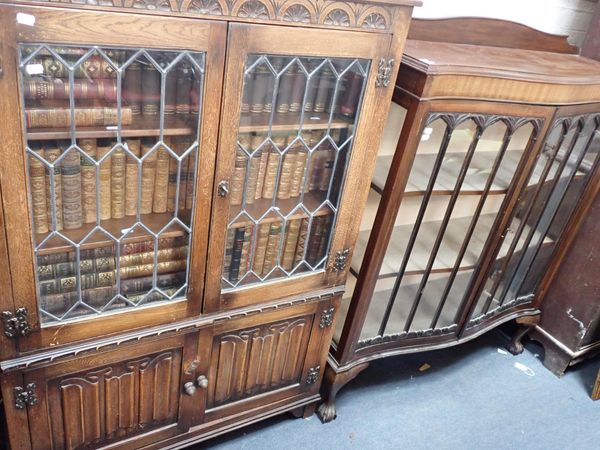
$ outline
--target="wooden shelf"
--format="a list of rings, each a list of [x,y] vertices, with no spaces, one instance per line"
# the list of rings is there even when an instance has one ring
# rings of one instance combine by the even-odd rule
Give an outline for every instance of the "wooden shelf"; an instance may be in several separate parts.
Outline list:
[[[432,268],[432,273],[452,272],[459,251],[472,218],[468,216],[450,220],[443,240]],[[424,272],[436,237],[442,221],[431,221],[423,222],[406,269],[405,275],[420,274]],[[414,224],[395,226],[380,271],[379,278],[388,278],[397,276]],[[474,268],[483,251],[490,229],[496,216],[495,214],[482,214],[458,269],[464,271]],[[364,230],[359,233],[351,266],[357,274],[360,269],[360,265],[364,256],[371,230]],[[499,253],[498,259],[502,258],[507,254],[511,239],[507,239]],[[477,231],[483,228],[482,233]],[[524,233],[528,233],[527,228]],[[551,241],[547,239],[545,243]]]
[[[240,133],[258,132],[269,132],[269,127],[270,113],[261,113],[259,114],[245,114],[241,116],[239,130]],[[271,130],[274,132],[281,132],[298,130],[300,125],[300,114],[274,114],[273,123]],[[302,130],[326,130],[328,127],[329,117],[329,113],[306,113],[304,117],[304,122],[302,125]],[[354,123],[354,119],[339,115],[334,115],[331,125],[331,129],[341,129],[350,127]]]
[[[123,126],[121,137],[142,137],[159,136],[160,132],[159,121],[159,116],[135,115],[131,125]],[[184,116],[165,116],[164,131],[164,136],[191,136],[196,134],[196,127],[190,124],[198,120],[198,117],[190,115]],[[27,131],[27,140],[32,141],[38,140],[69,139],[71,137],[69,128],[35,128]],[[116,126],[110,127],[76,127],[76,138],[117,138],[117,133]]]
[[[478,195],[482,194],[494,162],[497,156],[497,152],[487,151],[481,151],[474,154],[461,190],[461,195]],[[437,154],[416,154],[404,195],[421,195],[425,193]],[[447,153],[437,178],[433,191],[433,195],[447,195],[452,193],[464,159],[465,153]],[[513,171],[507,169],[517,167],[522,151],[507,151],[500,166],[490,190],[490,194],[505,194],[514,175]],[[378,157],[372,182],[372,188],[382,194],[393,156],[389,155]]]
[[[321,205],[326,199],[326,191],[312,191],[305,193],[303,203],[307,210],[313,211]],[[271,207],[272,199],[261,199],[255,201],[255,203],[246,205],[245,211],[253,218],[258,219]],[[276,201],[276,206],[280,208],[280,213],[285,216],[291,212],[300,202],[301,196],[288,199]],[[237,215],[242,210],[242,205],[230,206],[230,212],[229,216],[230,220]],[[329,207],[324,207],[313,213],[316,216],[321,216],[333,213]],[[281,220],[279,216],[272,214],[259,223],[272,223]],[[308,217],[304,211],[298,211],[288,217],[288,220]],[[233,228],[238,228],[243,226],[252,225],[252,221],[245,221],[239,220],[233,226]]]
[[[112,219],[101,221],[101,226],[112,235],[118,237],[122,236],[125,230],[133,226],[136,222],[135,216],[128,216],[121,219]],[[173,213],[154,213],[141,215],[140,221],[155,233],[159,231],[173,219]],[[75,249],[62,239],[55,236],[48,241],[37,253],[39,255],[73,251]],[[101,247],[113,244],[115,241],[106,236],[103,232],[97,231],[84,243],[79,247],[82,249],[88,249]],[[86,237],[96,225],[94,222],[73,230],[62,230],[59,232],[75,242],[79,242]],[[135,231],[129,234],[122,242],[129,243],[144,241],[153,238],[142,229],[138,227]],[[182,236],[186,233],[182,228],[175,225],[161,234],[161,238],[165,238]],[[189,223],[189,210],[185,210],[180,217],[184,223]],[[39,243],[50,233],[35,234],[35,241]]]
[[[448,276],[439,276],[430,278],[421,298],[419,305],[411,326],[411,331],[426,330],[430,328],[431,322],[448,280]],[[420,276],[415,278],[400,286],[396,300],[390,315],[386,332],[390,334],[402,332],[412,304],[417,292],[420,281]],[[386,283],[382,285],[377,285],[370,304],[360,336],[360,340],[371,338],[379,335],[379,327],[392,292],[392,283]],[[452,288],[444,306],[437,327],[450,326],[454,321],[455,314],[459,307],[463,295],[466,291],[472,272],[458,273],[454,280]],[[340,314],[334,334],[334,341],[339,342],[344,321],[350,302],[346,301],[341,304]]]

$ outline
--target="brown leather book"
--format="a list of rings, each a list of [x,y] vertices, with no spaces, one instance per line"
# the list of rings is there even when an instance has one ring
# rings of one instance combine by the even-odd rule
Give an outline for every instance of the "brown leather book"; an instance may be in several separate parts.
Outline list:
[[[294,258],[294,267],[300,263],[304,259],[304,255],[306,247],[308,231],[309,219],[304,217],[301,221],[295,255]]]
[[[150,138],[144,138],[141,145],[142,151],[142,157],[148,154],[143,161],[142,166],[141,202],[141,214],[148,214],[152,213],[156,172],[157,154],[158,154],[157,150],[150,154],[149,154],[155,142]]]
[[[276,265],[278,262],[279,252],[279,248],[281,237],[282,224],[281,221],[271,223],[265,255],[262,272],[263,276],[267,275]]]
[[[286,271],[290,271],[294,266],[294,262],[296,251],[300,230],[302,219],[295,219],[289,221],[286,227],[285,238],[282,261],[281,265]]]
[[[252,241],[254,226],[246,226],[245,228],[244,237],[240,259],[239,278],[241,279],[248,271],[250,267],[251,261],[250,262],[251,253]]]
[[[46,169],[46,185],[47,221],[49,229],[54,229],[58,231],[63,229],[62,187],[61,170],[60,163],[54,165],[54,208],[52,205],[52,191],[51,184],[50,169]],[[48,163],[54,163],[62,153],[62,151],[55,142],[48,142],[45,147],[44,153],[44,157]],[[56,218],[56,223],[54,228],[53,226],[53,212],[55,212]],[[83,188],[83,181],[82,183],[82,190]]]
[[[238,205],[242,204],[245,189],[244,186],[246,174],[247,158],[245,152],[238,147],[236,150],[236,156],[231,184],[230,205]]]
[[[144,115],[155,115],[159,114],[161,90],[161,74],[152,64],[148,63],[143,65],[142,72],[142,111]]]
[[[297,149],[296,158],[293,170],[291,177],[290,188],[290,197],[294,198],[299,196],[302,192],[304,185],[304,175],[308,153],[305,148],[300,144]]]
[[[126,68],[122,82],[122,86],[124,105],[130,107],[133,115],[137,115],[141,114],[142,108],[142,67],[139,62],[135,61]]]
[[[83,223],[82,192],[80,153],[74,150],[70,150],[63,158],[60,164],[61,168],[62,197],[63,219],[63,227],[67,230],[80,228]],[[71,144],[67,141],[59,145],[64,151]]]
[[[92,55],[74,69],[74,78],[92,79],[107,78],[116,78],[116,71],[106,59],[98,55]],[[58,59],[48,55],[48,56],[35,57],[31,64],[41,64],[44,70],[43,72],[47,77],[58,78],[69,78],[69,69],[61,63]]]
[[[47,217],[47,205],[46,182],[46,170],[44,164],[36,157],[29,155],[29,176],[33,218],[34,233],[44,233],[48,232],[49,228]],[[42,146],[31,144],[31,151],[43,158],[44,150]]]
[[[291,147],[283,157],[283,159],[279,181],[279,184],[277,192],[277,199],[289,199],[293,172],[294,170],[297,158],[297,151]]]
[[[191,110],[190,99],[190,95],[192,87],[192,68],[187,64],[183,64],[177,68],[176,73],[176,114],[189,114]]]
[[[342,98],[340,106],[340,111],[344,116],[351,117],[355,115],[360,98],[363,84],[363,77],[361,74],[354,72],[349,72],[346,82],[346,90]]]
[[[71,126],[71,112],[69,109],[57,108],[33,108],[25,110],[26,127],[30,129],[41,128],[65,128]],[[75,108],[74,114],[76,127],[109,126],[117,125],[117,108],[107,107],[95,107],[93,108]],[[130,125],[132,122],[132,115],[131,108],[125,107],[122,110],[122,125]]]
[[[126,161],[125,195],[125,216],[134,216],[137,214],[138,198],[138,186],[139,166],[138,161],[133,157],[127,154]],[[127,139],[126,142],[128,148],[132,154],[139,158],[141,157],[141,139]]]
[[[153,212],[158,213],[162,213],[167,212],[169,176],[169,166],[171,158],[169,152],[162,146],[158,151],[156,167],[156,171],[153,206]],[[166,145],[170,146],[171,142],[169,137],[165,137],[164,141]]]
[[[125,192],[126,170],[126,155],[123,149],[119,148],[112,153],[111,160],[111,218],[123,218],[125,215]]]
[[[186,179],[186,188],[185,205],[185,209],[191,210],[193,207],[195,189],[196,173],[196,161],[197,149],[189,153],[188,160]],[[191,142],[186,142],[187,147],[191,146]]]
[[[329,104],[332,96],[335,85],[335,77],[329,65],[325,65],[321,70],[321,74],[319,78],[319,83],[315,99],[313,111],[316,113],[320,113],[328,111],[330,106]]]
[[[97,159],[97,148],[96,139],[78,139],[78,145],[89,158],[81,156],[81,171],[82,193],[83,223],[93,223],[97,221],[96,204],[96,167],[93,161]]]
[[[279,114],[286,114],[290,112],[290,105],[293,92],[294,82],[297,71],[297,67],[294,65],[289,67],[280,75],[277,96],[277,101],[276,112]]]
[[[116,102],[117,98],[117,87],[115,79],[75,79],[73,85],[74,98],[77,100],[88,100],[95,99]],[[68,100],[70,89],[68,79],[54,79],[49,81],[41,80],[24,80],[23,85],[24,96],[26,99],[41,100],[47,99],[52,100]]]
[[[267,246],[271,225],[269,222],[264,224],[260,224],[258,230],[257,239],[254,256],[252,264],[253,270],[256,274],[261,275],[264,263],[265,258],[265,254]]]
[[[99,175],[99,195],[100,203],[99,207],[100,217],[101,220],[107,220],[111,218],[111,180],[112,166],[111,157],[109,157],[100,162]],[[109,140],[103,139],[97,141],[97,159],[100,160],[111,150],[113,143]]]

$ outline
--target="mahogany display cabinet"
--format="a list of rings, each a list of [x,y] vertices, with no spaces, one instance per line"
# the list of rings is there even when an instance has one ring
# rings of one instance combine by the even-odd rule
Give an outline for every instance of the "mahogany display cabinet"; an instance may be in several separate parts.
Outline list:
[[[591,197],[599,190],[600,102],[600,63],[578,56],[578,49],[568,44],[565,37],[553,36],[516,24],[493,19],[413,20],[393,96],[393,104],[379,152],[367,204],[351,264],[351,273],[329,356],[323,395],[327,401],[318,409],[324,422],[335,418],[335,397],[339,389],[377,358],[456,345],[476,337],[501,324],[514,319],[520,326],[509,347],[514,354],[522,351],[521,337],[538,321],[545,288],[573,230],[585,215]]]
[[[360,213],[365,206],[378,146],[393,91],[392,72],[400,60],[414,1],[203,0],[199,1],[108,1],[94,2],[17,2],[0,4],[0,199],[0,380],[10,443],[13,449],[114,448],[178,448],[282,412],[309,416],[315,409],[335,321],[349,266],[346,259],[358,236]]]

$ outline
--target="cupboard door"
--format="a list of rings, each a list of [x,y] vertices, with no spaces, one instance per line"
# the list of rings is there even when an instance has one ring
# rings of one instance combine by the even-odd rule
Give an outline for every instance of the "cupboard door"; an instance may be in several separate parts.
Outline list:
[[[223,23],[122,14],[83,12],[62,12],[44,9],[9,7],[1,9],[6,27],[2,30],[6,65],[0,87],[11,108],[6,126],[0,125],[10,138],[1,154],[2,178],[15,304],[28,307],[36,333],[21,342],[23,350],[160,323],[198,314],[201,310],[217,124],[213,119],[219,112],[226,27]],[[118,321],[107,316],[125,312]],[[94,326],[84,323],[94,319]]]
[[[589,186],[598,191],[598,166],[600,162],[600,105],[593,105],[585,108],[565,108],[559,111],[536,162],[528,176],[527,183],[519,194],[519,200],[500,246],[500,254],[489,271],[485,286],[474,308],[468,327],[473,328],[498,316],[508,314],[517,309],[529,308],[539,305],[540,299],[536,298],[541,283],[550,267],[570,225]]]
[[[412,129],[402,131],[411,144],[405,149],[396,150],[398,135],[389,148],[382,145],[372,183],[369,211],[375,218],[365,215],[351,268],[358,280],[355,296],[369,296],[364,302],[369,306],[363,321],[355,329],[358,350],[376,345],[414,345],[414,340],[456,340],[478,281],[502,229],[502,223],[516,201],[515,195],[539,147],[536,138],[543,130],[544,120],[552,110],[497,105],[485,106],[469,103],[432,102],[419,105],[406,115],[401,106],[395,115],[401,124],[405,119]],[[389,191],[391,184],[403,192],[396,203],[391,203],[394,193]],[[383,236],[385,249],[383,255],[372,250]],[[338,342],[344,339],[342,330],[338,329],[334,338]]]
[[[387,89],[376,89],[377,60],[388,55],[390,36],[360,33],[234,24],[230,25],[225,95],[218,157],[205,309],[209,311],[245,305],[343,282],[345,272],[331,269],[335,256],[344,251],[345,233],[359,217],[352,207],[361,173],[361,163],[369,154],[369,123],[377,118],[376,103]]]
[[[189,428],[193,409],[204,409],[204,404],[195,400],[198,392],[189,395],[184,387],[186,383],[194,383],[194,361],[198,338],[197,332],[184,336],[178,336],[107,352],[26,372],[24,377],[26,385],[34,383],[38,403],[27,407],[31,431],[32,449],[63,449],[96,448],[132,438],[136,447],[181,433]]]
[[[246,320],[215,326],[213,339],[205,421],[208,422],[278,401],[317,394],[325,364],[325,358],[329,345],[331,333],[331,322],[322,322],[321,315],[334,314],[340,299],[329,297],[324,300],[273,313],[264,313],[254,317],[252,321]]]

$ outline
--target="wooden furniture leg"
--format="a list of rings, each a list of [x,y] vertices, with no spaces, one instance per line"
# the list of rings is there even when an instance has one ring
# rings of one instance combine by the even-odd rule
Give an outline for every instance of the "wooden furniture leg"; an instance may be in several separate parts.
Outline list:
[[[299,418],[308,418],[312,416],[315,412],[316,410],[317,403],[311,403],[311,404],[291,410],[290,412],[294,417]]]
[[[532,316],[525,316],[517,318],[515,322],[520,325],[517,329],[512,338],[508,347],[508,351],[514,355],[517,355],[523,352],[524,348],[522,343],[522,339],[535,325],[539,323],[540,314]]]
[[[364,363],[353,367],[346,371],[338,373],[331,367],[327,365],[321,390],[322,395],[325,400],[318,408],[317,413],[323,423],[328,423],[335,419],[337,415],[336,413],[335,400],[338,391],[346,384],[357,376],[361,372],[368,367],[369,363]]]

